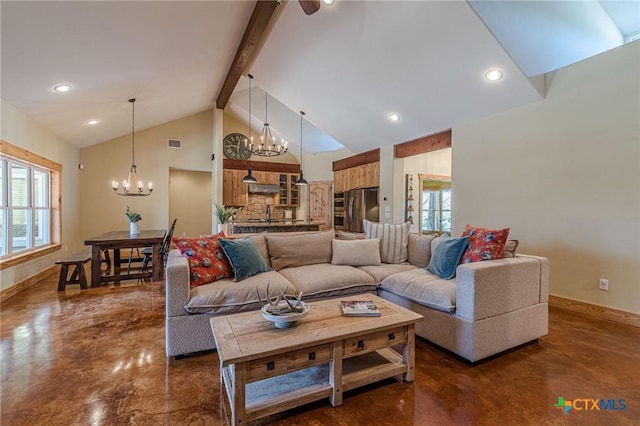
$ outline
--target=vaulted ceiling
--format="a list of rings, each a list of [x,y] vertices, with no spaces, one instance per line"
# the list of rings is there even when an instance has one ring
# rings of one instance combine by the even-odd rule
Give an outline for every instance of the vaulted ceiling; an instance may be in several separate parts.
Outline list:
[[[539,75],[615,47],[640,30],[640,1],[365,1],[339,1],[307,17],[296,2],[283,2],[279,7],[278,16],[255,61],[245,71],[255,75],[252,97],[254,127],[259,128],[264,116],[265,90],[269,95],[269,121],[274,131],[296,144],[300,137],[299,109],[307,112],[303,147],[312,152],[337,149],[343,145],[356,152],[405,141],[431,134],[470,120],[543,99],[544,91]],[[78,148],[97,143],[131,132],[129,97],[136,97],[136,130],[145,128],[213,108],[254,6],[253,1],[25,2],[4,0],[0,3],[2,50],[0,97]],[[247,121],[247,78],[241,78],[226,108],[229,113]],[[499,68],[505,75],[501,81],[488,83],[483,74],[490,68]],[[51,89],[59,83],[70,83],[73,89],[63,95]],[[386,117],[393,111],[401,116],[396,124]],[[93,127],[84,123],[93,117],[101,121]]]

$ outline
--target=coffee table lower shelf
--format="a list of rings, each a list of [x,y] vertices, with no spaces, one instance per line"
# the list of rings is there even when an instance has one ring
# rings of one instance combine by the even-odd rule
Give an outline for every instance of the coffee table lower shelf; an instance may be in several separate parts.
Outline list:
[[[266,379],[254,381],[245,385],[245,423],[325,398],[331,398],[334,393],[334,387],[331,383],[330,378],[331,369],[329,363],[290,372]],[[341,386],[337,386],[343,392],[392,377],[397,377],[402,381],[402,375],[406,373],[408,367],[403,361],[403,356],[388,347],[342,360],[342,375]],[[221,374],[229,401],[233,405],[233,399],[235,364],[223,367]],[[340,405],[342,400],[341,396],[337,403],[332,405]]]

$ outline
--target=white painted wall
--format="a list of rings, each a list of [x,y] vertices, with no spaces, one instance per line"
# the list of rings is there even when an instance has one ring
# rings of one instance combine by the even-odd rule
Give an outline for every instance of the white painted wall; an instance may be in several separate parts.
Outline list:
[[[550,292],[556,295],[640,314],[640,42],[634,42],[547,75],[548,94],[545,100],[453,128],[452,186],[453,192],[453,235],[460,233],[466,224],[494,228],[511,227],[510,238],[520,240],[519,252],[549,257],[551,268]],[[608,277],[610,289],[606,292],[597,289],[600,276]]]
[[[83,245],[79,232],[78,224],[80,220],[79,213],[79,150],[43,127],[8,103],[1,101],[1,118],[0,139],[52,160],[63,165],[62,180],[62,241],[63,246],[62,251],[80,249]],[[1,270],[0,275],[0,289],[5,290],[26,279],[52,266],[61,256],[61,252],[55,252],[34,260]]]

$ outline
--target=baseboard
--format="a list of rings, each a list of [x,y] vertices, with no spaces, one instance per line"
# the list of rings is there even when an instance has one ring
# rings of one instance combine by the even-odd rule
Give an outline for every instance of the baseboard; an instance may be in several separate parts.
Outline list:
[[[585,314],[595,317],[629,325],[640,328],[640,315],[634,313],[597,305],[575,300],[553,295],[549,295],[549,306]]]
[[[60,268],[57,264],[47,269],[20,282],[15,285],[0,292],[0,302],[3,302],[7,299],[30,287],[43,280],[53,275],[58,275]]]

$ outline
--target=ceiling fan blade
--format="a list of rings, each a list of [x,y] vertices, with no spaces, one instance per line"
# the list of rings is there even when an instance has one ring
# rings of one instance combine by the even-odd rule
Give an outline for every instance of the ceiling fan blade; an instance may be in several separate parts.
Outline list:
[[[299,0],[299,2],[302,8],[306,15],[310,15],[318,11],[322,2],[319,0]]]

